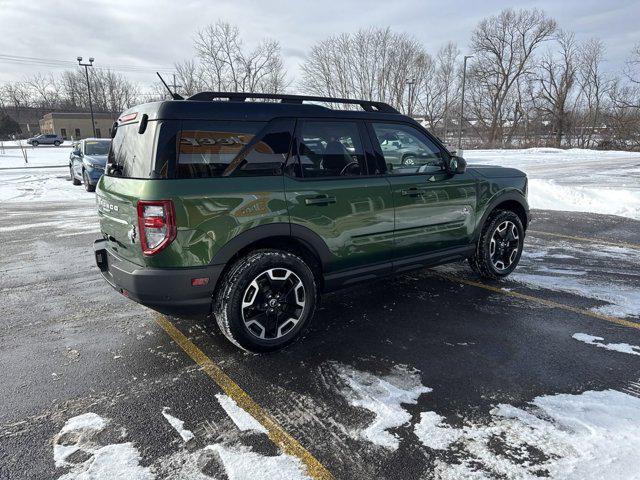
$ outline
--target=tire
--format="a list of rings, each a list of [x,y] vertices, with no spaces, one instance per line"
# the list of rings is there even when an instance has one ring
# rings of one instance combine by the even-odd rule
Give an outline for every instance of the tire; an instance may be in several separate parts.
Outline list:
[[[38,141],[35,141],[31,142],[31,144],[33,147],[37,147],[39,144],[39,142]]]
[[[95,185],[92,185],[88,176],[85,170],[83,170],[83,183],[86,191],[89,192],[94,192],[95,190]]]
[[[58,141],[54,141],[54,146],[59,147],[61,144],[62,143]]]
[[[405,166],[415,166],[416,164],[416,157],[413,155],[406,155],[402,160],[402,165]]]
[[[70,177],[73,185],[77,186],[81,184],[81,182],[77,179],[75,177],[72,166],[70,166]]]
[[[496,210],[490,214],[484,225],[474,254],[469,260],[472,269],[484,278],[497,280],[506,277],[516,268],[522,253],[524,238],[524,229],[521,221],[517,214],[509,210]]]
[[[318,295],[314,274],[308,265],[299,257],[289,252],[269,249],[262,249],[250,253],[233,264],[226,274],[213,299],[212,310],[221,331],[231,342],[240,348],[255,353],[269,352],[284,348],[299,339],[312,320]]]

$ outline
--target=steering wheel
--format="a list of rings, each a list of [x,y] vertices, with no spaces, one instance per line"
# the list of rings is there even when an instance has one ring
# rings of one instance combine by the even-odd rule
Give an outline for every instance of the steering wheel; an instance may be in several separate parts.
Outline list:
[[[343,168],[340,172],[339,176],[342,176],[350,167],[354,166],[354,165],[359,167],[360,166],[358,161],[353,160],[346,165]]]

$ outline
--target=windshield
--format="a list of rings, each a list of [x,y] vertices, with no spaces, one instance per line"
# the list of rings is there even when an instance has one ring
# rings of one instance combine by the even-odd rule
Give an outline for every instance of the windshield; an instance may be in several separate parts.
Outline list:
[[[95,141],[85,141],[84,148],[84,155],[107,155],[109,151],[111,144],[111,140],[97,140]]]

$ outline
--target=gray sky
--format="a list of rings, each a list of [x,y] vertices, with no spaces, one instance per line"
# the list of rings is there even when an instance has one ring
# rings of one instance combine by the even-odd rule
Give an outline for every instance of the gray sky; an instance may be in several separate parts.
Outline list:
[[[393,30],[411,33],[423,43],[431,54],[449,40],[456,42],[462,51],[466,51],[471,31],[481,18],[497,13],[503,8],[538,7],[557,20],[561,28],[574,31],[578,41],[596,36],[604,41],[606,48],[606,70],[614,71],[622,67],[634,44],[640,42],[640,2],[620,0],[550,0],[518,3],[494,0],[479,2],[456,0],[433,1],[429,0],[329,0],[306,2],[299,0],[266,1],[234,0],[186,0],[154,2],[144,0],[124,1],[88,1],[46,2],[38,0],[0,0],[0,53],[6,55],[74,61],[77,56],[95,57],[97,65],[135,66],[136,71],[121,72],[145,86],[155,81],[155,68],[170,70],[174,62],[193,57],[193,35],[196,30],[219,19],[238,25],[247,45],[252,46],[264,37],[274,38],[280,42],[287,67],[293,77],[307,49],[314,43],[331,34],[354,31],[367,26],[390,26]],[[0,82],[19,79],[37,72],[59,71],[63,68],[36,64],[8,62],[0,57]]]

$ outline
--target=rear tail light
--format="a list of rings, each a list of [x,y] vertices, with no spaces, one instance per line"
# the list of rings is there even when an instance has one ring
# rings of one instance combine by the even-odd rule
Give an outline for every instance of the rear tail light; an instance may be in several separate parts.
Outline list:
[[[141,200],[137,204],[138,221],[142,250],[145,255],[154,255],[162,250],[175,239],[177,231],[175,220],[175,210],[172,200],[147,201]]]

